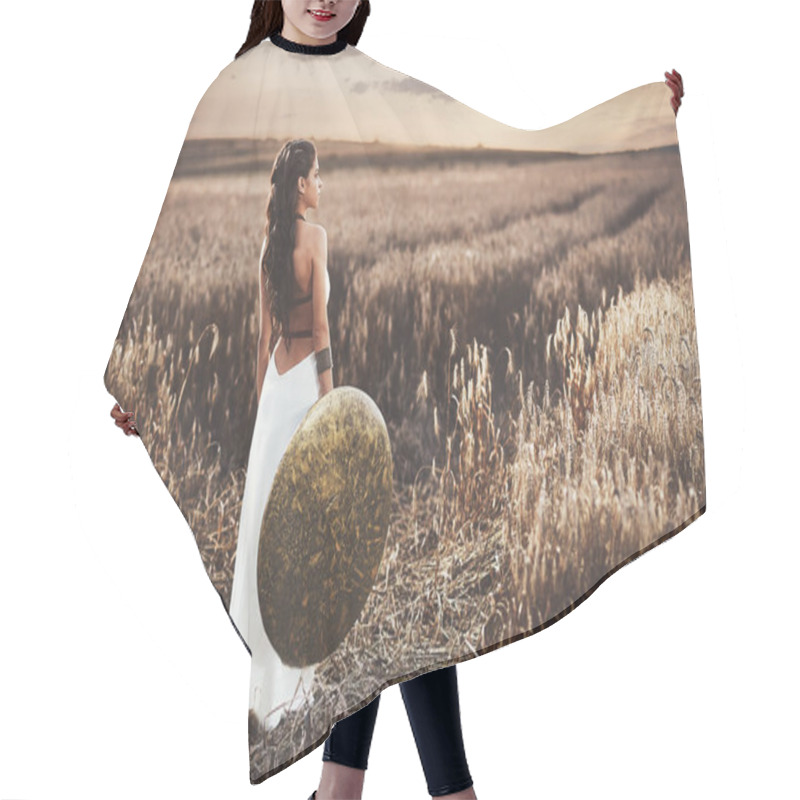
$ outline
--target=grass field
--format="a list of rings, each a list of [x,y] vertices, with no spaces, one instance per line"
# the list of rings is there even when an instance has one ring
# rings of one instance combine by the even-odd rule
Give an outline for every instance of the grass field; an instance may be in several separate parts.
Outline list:
[[[319,160],[324,187],[320,209],[308,217],[327,228],[334,385],[355,385],[369,394],[383,411],[392,440],[395,484],[392,521],[379,577],[362,615],[339,649],[316,669],[315,702],[309,714],[286,714],[284,741],[317,740],[313,721],[320,708],[342,712],[379,687],[388,664],[406,679],[441,654],[441,667],[529,634],[567,613],[622,563],[695,518],[706,507],[702,415],[685,201],[677,148],[583,157],[473,151],[456,154],[320,143]],[[270,165],[279,142],[190,142],[182,154],[106,373],[106,384],[125,410],[135,410],[143,441],[168,489],[186,514],[210,578],[228,605],[241,495],[256,407],[257,279]],[[281,744],[266,745],[253,725],[253,774],[261,774],[283,761]],[[352,696],[327,691],[355,673],[366,677]]]

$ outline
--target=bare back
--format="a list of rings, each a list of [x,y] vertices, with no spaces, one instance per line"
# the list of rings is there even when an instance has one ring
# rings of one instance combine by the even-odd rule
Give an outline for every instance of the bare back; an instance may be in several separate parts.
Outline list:
[[[296,240],[293,255],[293,267],[295,282],[293,297],[296,304],[289,309],[287,330],[294,332],[299,331],[313,332],[315,328],[314,308],[319,305],[313,301],[314,288],[313,273],[315,265],[326,271],[325,259],[320,257],[320,238],[321,226],[298,219],[296,222]],[[292,338],[290,351],[284,338],[280,338],[273,354],[274,363],[278,373],[282,375],[315,350],[315,341],[312,334],[301,337]],[[323,320],[317,320],[317,329],[327,329],[327,314]]]

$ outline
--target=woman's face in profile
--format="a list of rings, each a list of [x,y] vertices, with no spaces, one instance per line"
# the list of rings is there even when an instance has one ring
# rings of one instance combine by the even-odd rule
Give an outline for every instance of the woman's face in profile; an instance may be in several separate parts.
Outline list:
[[[350,22],[357,8],[358,0],[281,0],[285,23],[287,19],[295,28],[310,37],[321,39],[333,37],[340,30]]]
[[[320,175],[320,171],[317,157],[315,157],[314,164],[306,177],[306,185],[304,199],[309,206],[314,208],[318,207],[322,186],[322,181]]]

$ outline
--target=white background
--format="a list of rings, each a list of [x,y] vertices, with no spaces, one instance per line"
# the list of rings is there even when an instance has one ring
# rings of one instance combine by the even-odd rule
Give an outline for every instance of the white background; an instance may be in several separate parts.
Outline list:
[[[380,62],[425,81],[498,120],[530,130],[554,125],[677,68],[686,89],[677,122],[687,195],[704,412],[708,512],[679,535],[610,577],[580,608],[541,633],[458,666],[464,738],[478,798],[797,798],[797,574],[797,347],[792,315],[797,299],[797,117],[789,4],[717,2],[449,2],[377,0],[358,48]],[[200,97],[246,38],[251,0],[115,3],[83,0],[2,5],[3,139],[2,443],[4,472],[0,596],[0,799],[265,798],[304,800],[318,784],[322,747],[259,786],[250,786],[246,725],[250,662],[203,568],[193,537],[140,442],[114,427],[102,373],[150,240],[187,127]],[[363,798],[426,798],[428,793],[398,688],[383,693]]]

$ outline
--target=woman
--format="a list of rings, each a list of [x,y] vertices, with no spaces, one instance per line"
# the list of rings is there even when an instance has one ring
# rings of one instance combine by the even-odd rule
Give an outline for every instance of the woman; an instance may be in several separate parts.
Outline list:
[[[431,797],[476,798],[465,756],[460,723],[456,670],[455,665],[424,674],[399,684],[424,770]],[[341,38],[356,46],[370,10],[368,0],[287,0],[264,2],[257,0],[252,8],[250,29],[237,57],[274,34],[272,43],[313,57],[327,53]],[[335,725],[324,746],[322,775],[318,789],[312,793],[310,800],[328,800],[332,798],[360,798],[380,696],[371,703]],[[282,342],[273,355],[277,369],[267,375],[286,374],[311,353],[308,344],[290,354],[289,344]],[[674,70],[666,75],[666,82],[673,91],[672,106],[676,114],[683,94],[681,75]],[[116,404],[112,416],[127,435],[136,434],[132,412],[123,413]],[[319,317],[313,313],[309,319],[307,306],[298,310],[297,325],[317,326]],[[320,392],[329,391],[333,384],[329,369],[320,375]],[[313,342],[315,350],[328,343],[326,317],[318,340]],[[306,230],[307,223],[297,221],[298,243]],[[298,265],[298,286],[309,287],[302,279],[305,274]],[[324,309],[324,304],[312,300],[313,309]],[[313,191],[311,173],[306,179],[309,191]],[[298,375],[306,375],[308,366],[300,366]],[[260,361],[259,380],[264,368]],[[268,360],[259,347],[260,357]]]
[[[285,710],[301,705],[313,679],[314,667],[292,668],[283,664],[265,632],[259,607],[256,574],[258,547],[262,518],[277,467],[297,427],[318,398],[333,389],[331,355],[327,311],[330,283],[327,270],[327,243],[325,229],[306,220],[307,209],[318,207],[322,184],[315,145],[306,139],[288,141],[277,154],[272,172],[265,237],[262,247],[259,268],[260,326],[257,353],[257,412],[249,453],[241,511],[229,615],[252,654],[254,696],[250,697],[250,707],[267,728],[275,726]]]

